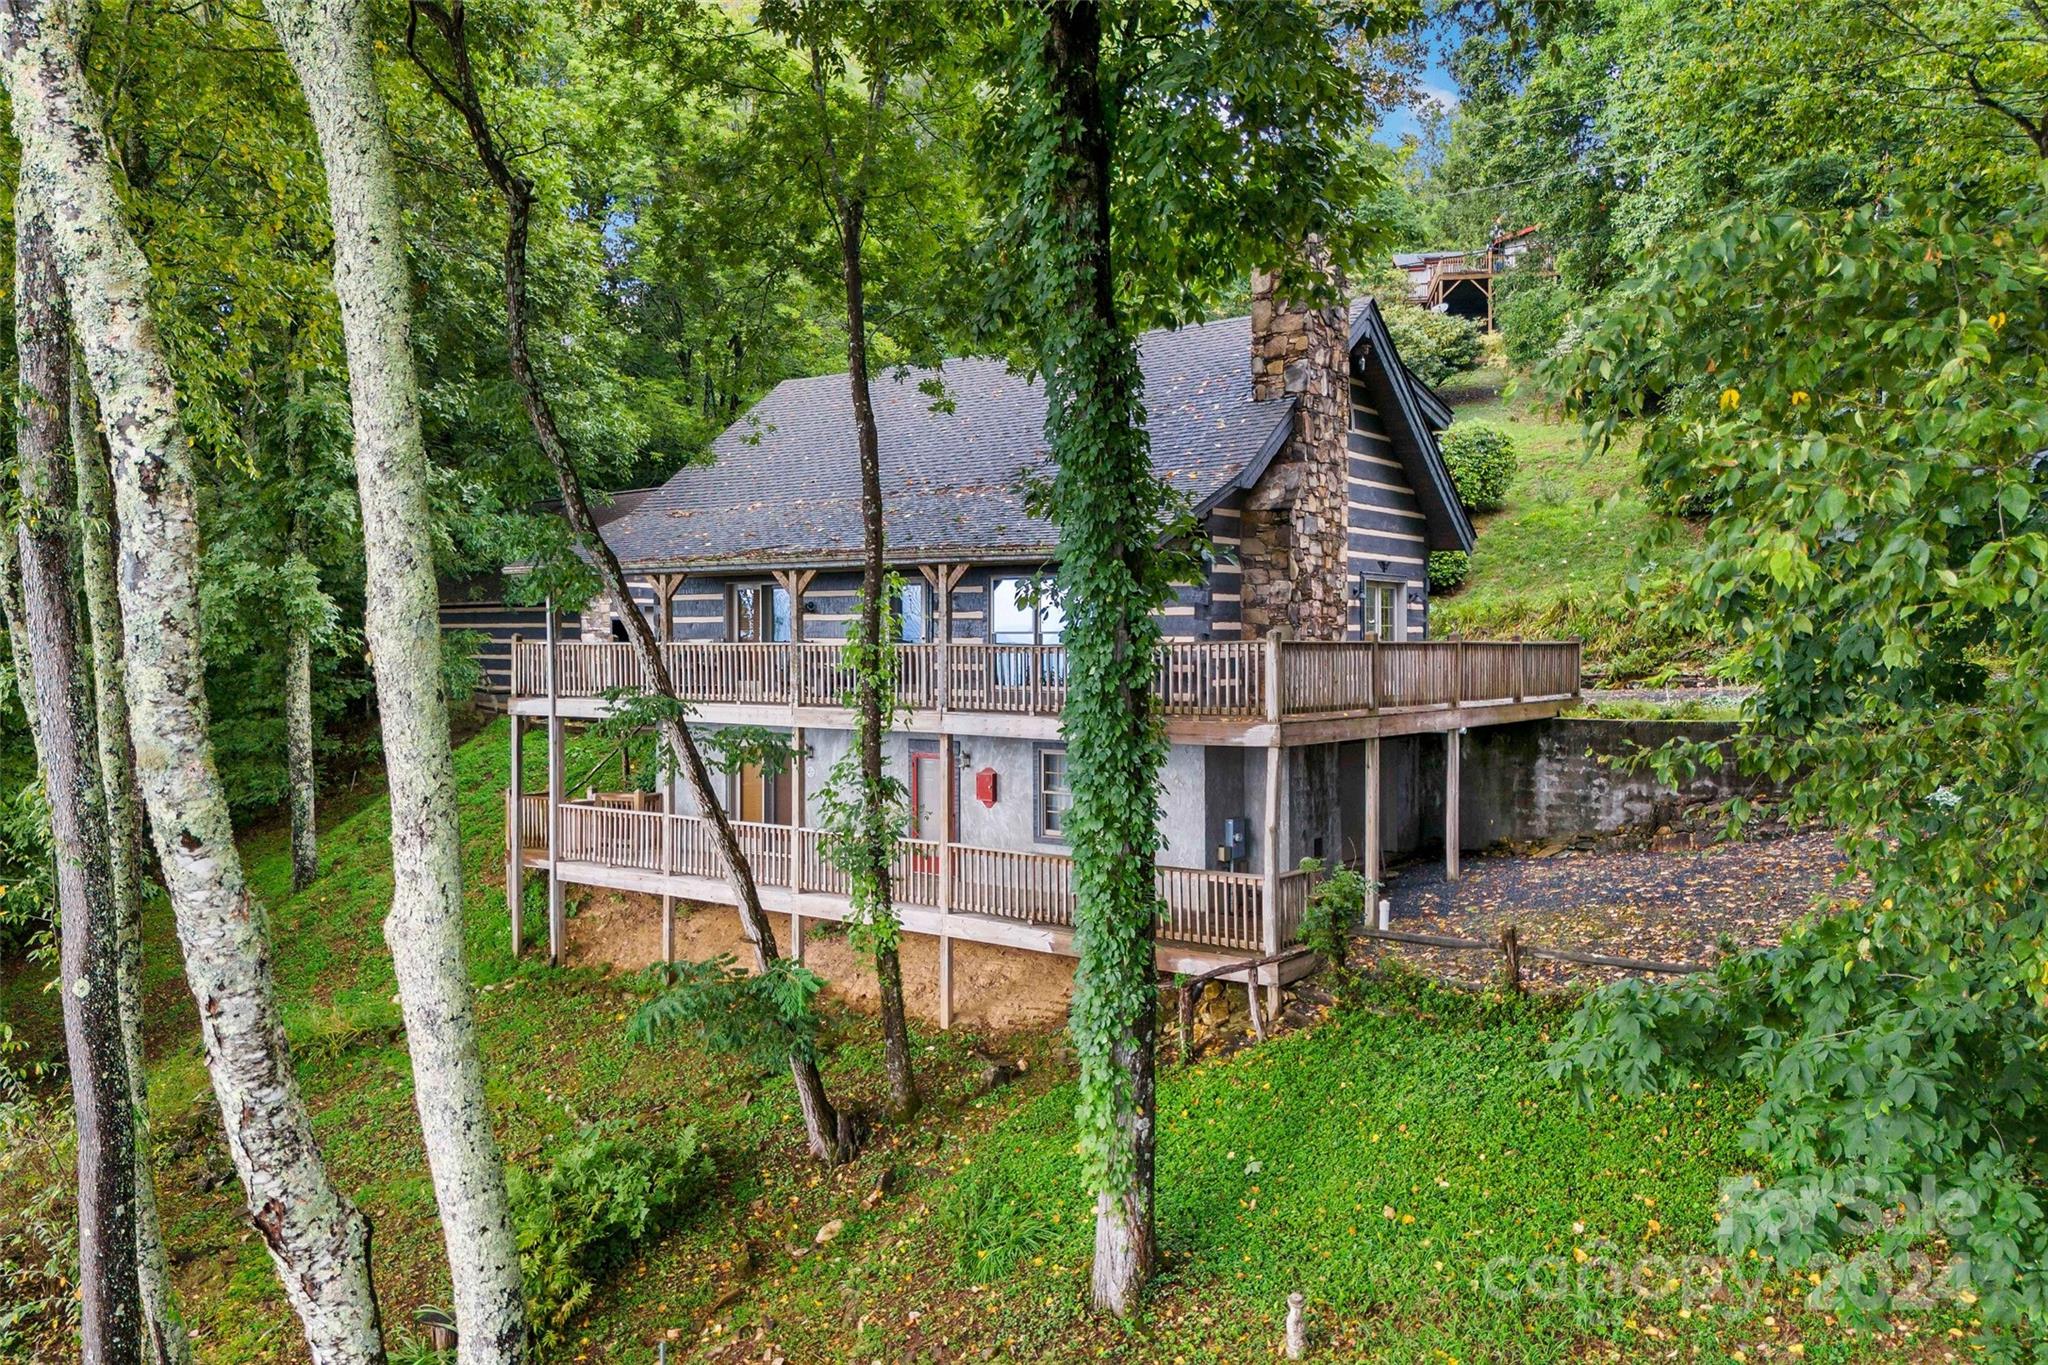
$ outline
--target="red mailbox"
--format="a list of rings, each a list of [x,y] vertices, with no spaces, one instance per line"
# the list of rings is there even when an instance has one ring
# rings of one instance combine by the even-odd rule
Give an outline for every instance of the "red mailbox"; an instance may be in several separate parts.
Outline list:
[[[988,808],[992,808],[997,802],[997,771],[987,766],[975,772],[974,792],[975,798]]]

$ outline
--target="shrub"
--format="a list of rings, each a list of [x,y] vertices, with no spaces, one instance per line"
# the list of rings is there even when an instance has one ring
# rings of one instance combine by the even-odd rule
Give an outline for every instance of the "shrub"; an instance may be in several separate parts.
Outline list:
[[[1313,951],[1333,969],[1342,967],[1348,954],[1349,929],[1354,920],[1363,912],[1370,885],[1360,873],[1348,867],[1339,866],[1311,884],[1299,931],[1301,944]],[[1326,870],[1322,859],[1308,858],[1301,861],[1299,869],[1314,876]]]
[[[1454,591],[1464,585],[1470,573],[1470,555],[1465,551],[1444,550],[1430,552],[1427,563],[1427,574],[1429,586],[1432,592],[1445,593]]]
[[[1485,342],[1481,327],[1466,319],[1437,313],[1407,303],[1382,301],[1382,315],[1400,358],[1423,382],[1433,386],[1476,365]]]
[[[1440,438],[1440,448],[1460,498],[1469,510],[1479,512],[1498,511],[1504,504],[1519,462],[1512,437],[1499,426],[1483,422],[1458,422],[1446,430]]]
[[[651,1145],[625,1135],[615,1124],[594,1124],[556,1152],[546,1170],[535,1175],[515,1168],[509,1177],[514,1223],[532,1326],[544,1346],[558,1345],[602,1279],[630,1260],[644,1240],[673,1223],[709,1187],[712,1163],[700,1150],[695,1128],[685,1128],[669,1143]]]
[[[1520,281],[1512,274],[1499,283],[1494,316],[1508,362],[1525,369],[1552,355],[1562,340],[1575,299],[1572,290],[1557,280],[1532,277]]]

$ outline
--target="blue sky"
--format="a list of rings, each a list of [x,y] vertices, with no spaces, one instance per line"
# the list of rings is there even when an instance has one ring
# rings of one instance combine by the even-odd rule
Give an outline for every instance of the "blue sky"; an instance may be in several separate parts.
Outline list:
[[[1451,108],[1457,101],[1455,82],[1446,68],[1446,61],[1453,38],[1439,25],[1433,25],[1426,39],[1426,63],[1419,80],[1419,96]],[[1398,145],[1402,138],[1417,131],[1417,123],[1413,109],[1403,107],[1394,111],[1376,132],[1376,139],[1390,145]]]

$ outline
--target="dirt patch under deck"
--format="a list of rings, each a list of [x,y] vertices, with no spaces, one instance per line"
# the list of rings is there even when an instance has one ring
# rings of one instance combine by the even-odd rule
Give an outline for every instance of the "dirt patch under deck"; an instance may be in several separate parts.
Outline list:
[[[956,1026],[1000,1032],[1056,1024],[1065,1019],[1075,963],[1069,958],[955,940],[953,948],[953,1018]],[[601,889],[570,893],[574,909],[566,923],[568,964],[637,971],[660,961],[661,904],[656,897]],[[877,987],[871,970],[834,925],[806,921],[804,962],[828,982],[828,995],[869,1011],[877,1006]],[[679,900],[676,909],[676,952],[679,960],[702,961],[727,953],[746,965],[752,954],[734,908]],[[925,1022],[938,1023],[938,941],[930,936],[904,933],[901,954],[907,1012]],[[787,914],[771,913],[779,949],[788,952],[790,923]]]

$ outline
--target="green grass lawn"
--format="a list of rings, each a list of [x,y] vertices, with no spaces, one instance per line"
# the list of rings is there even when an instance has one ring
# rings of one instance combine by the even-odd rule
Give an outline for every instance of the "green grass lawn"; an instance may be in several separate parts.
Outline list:
[[[1623,597],[1632,570],[1650,581],[1671,553],[1652,544],[1663,522],[1641,497],[1633,442],[1622,441],[1602,451],[1589,451],[1578,424],[1558,419],[1527,396],[1498,397],[1504,375],[1485,374],[1449,382],[1457,421],[1485,421],[1506,429],[1516,441],[1520,463],[1504,510],[1475,517],[1478,534],[1468,582],[1455,593],[1433,597],[1432,632],[1480,637],[1579,636],[1585,640],[1588,673],[1619,683],[1703,670],[1713,655],[1700,641],[1671,637]]]
[[[1427,1360],[1730,1359],[1897,1359],[1901,1345],[1854,1335],[1792,1301],[1804,1286],[1773,1281],[1757,1300],[1715,1300],[1681,1258],[1709,1251],[1719,1181],[1745,1169],[1735,1138],[1751,1098],[1717,1087],[1582,1112],[1543,1074],[1544,1045],[1563,1018],[1556,1005],[1465,996],[1402,979],[1380,980],[1331,1021],[1232,1057],[1166,1073],[1162,1082],[1159,1187],[1163,1275],[1143,1314],[1130,1324],[1103,1323],[1085,1310],[1091,1205],[1075,1184],[1069,1065],[1057,1036],[913,1032],[930,1104],[913,1125],[885,1128],[856,1164],[826,1173],[804,1156],[788,1077],[708,1058],[687,1042],[652,1050],[627,1045],[623,1023],[639,997],[632,980],[511,962],[499,873],[506,738],[500,723],[457,751],[479,1024],[501,1139],[512,1162],[535,1166],[583,1122],[614,1117],[649,1135],[695,1124],[719,1170],[711,1198],[604,1288],[568,1359],[649,1362],[661,1340],[676,1359],[922,1361],[1000,1358],[1222,1361],[1272,1357],[1288,1292],[1307,1295],[1317,1359]],[[447,1301],[446,1277],[380,922],[390,890],[383,801],[371,798],[325,833],[320,881],[292,896],[282,832],[252,838],[248,865],[271,914],[278,981],[306,1093],[335,1176],[373,1218],[376,1273],[387,1322],[402,1336],[417,1305]],[[212,1183],[226,1164],[172,952],[151,953],[157,1172],[180,1291],[208,1365],[303,1359],[303,1347],[233,1185]],[[879,1039],[871,1019],[834,1012],[827,1077],[841,1093],[880,1099]],[[1579,1291],[1529,1296],[1514,1286],[1592,1272],[1647,1263],[1644,1298]],[[1027,1060],[1024,1078],[988,1096],[978,1094],[976,1042]],[[10,1180],[63,1177],[0,1163],[0,1209]],[[1908,1318],[1922,1342],[1952,1324]],[[152,945],[168,943],[162,912],[149,923]]]

